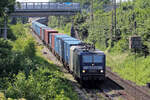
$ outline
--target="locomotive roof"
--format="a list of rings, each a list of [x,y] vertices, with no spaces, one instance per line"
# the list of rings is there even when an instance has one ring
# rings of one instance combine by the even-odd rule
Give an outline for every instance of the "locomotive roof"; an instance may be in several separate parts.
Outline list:
[[[75,50],[77,53],[82,54],[98,54],[105,55],[104,52],[97,49],[91,49],[89,50],[85,48],[85,47],[81,45],[82,46],[79,45],[77,46],[73,46],[72,45],[71,50]]]

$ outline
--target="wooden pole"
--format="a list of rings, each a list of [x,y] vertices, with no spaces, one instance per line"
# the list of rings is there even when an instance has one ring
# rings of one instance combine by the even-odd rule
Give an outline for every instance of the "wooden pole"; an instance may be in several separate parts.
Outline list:
[[[113,38],[113,28],[114,30],[113,23],[114,12],[112,8],[112,19],[111,32],[111,37],[110,35],[111,40],[111,44],[110,44],[112,48]],[[112,7],[114,3],[113,4],[114,0],[112,0]]]
[[[115,23],[114,27],[115,37],[116,40],[117,30],[117,26],[116,28],[117,23],[117,19],[116,12],[116,0],[114,0],[114,15],[115,19],[114,17],[115,22],[114,25]]]
[[[93,15],[93,0],[91,0],[91,20],[93,21],[94,20]]]

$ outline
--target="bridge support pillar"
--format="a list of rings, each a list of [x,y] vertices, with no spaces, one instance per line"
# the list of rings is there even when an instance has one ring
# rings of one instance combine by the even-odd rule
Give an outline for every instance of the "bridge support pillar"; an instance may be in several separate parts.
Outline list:
[[[7,39],[7,17],[5,15],[4,20],[4,39]]]

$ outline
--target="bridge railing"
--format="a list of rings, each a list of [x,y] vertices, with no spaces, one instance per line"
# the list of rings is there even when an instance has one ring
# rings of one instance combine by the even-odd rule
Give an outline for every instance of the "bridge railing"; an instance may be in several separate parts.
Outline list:
[[[81,7],[80,9],[80,3],[65,2],[64,3],[58,2],[20,2],[20,3],[15,5],[15,10],[18,11],[23,11],[28,10],[26,11],[31,10],[47,10],[62,11],[67,11],[65,10],[70,11],[80,11]]]

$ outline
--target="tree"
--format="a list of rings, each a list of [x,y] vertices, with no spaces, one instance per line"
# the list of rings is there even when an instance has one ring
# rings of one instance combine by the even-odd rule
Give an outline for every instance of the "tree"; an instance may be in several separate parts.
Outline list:
[[[87,14],[85,13],[86,14],[81,14],[83,15],[79,14],[75,17],[74,22],[75,28],[74,26],[75,29],[78,33],[81,39],[83,40],[88,37],[88,29],[89,27],[87,23],[86,22],[87,18]]]
[[[5,27],[4,32],[4,38],[7,39],[7,17],[10,13],[14,11],[15,0],[1,0],[0,3],[0,17],[3,17],[4,19],[4,29]],[[2,22],[1,21],[1,23],[2,23]]]
[[[2,17],[6,14],[6,10],[8,14],[9,14],[14,11],[14,7],[16,0],[1,0],[0,3],[1,7],[0,5],[0,17]]]

